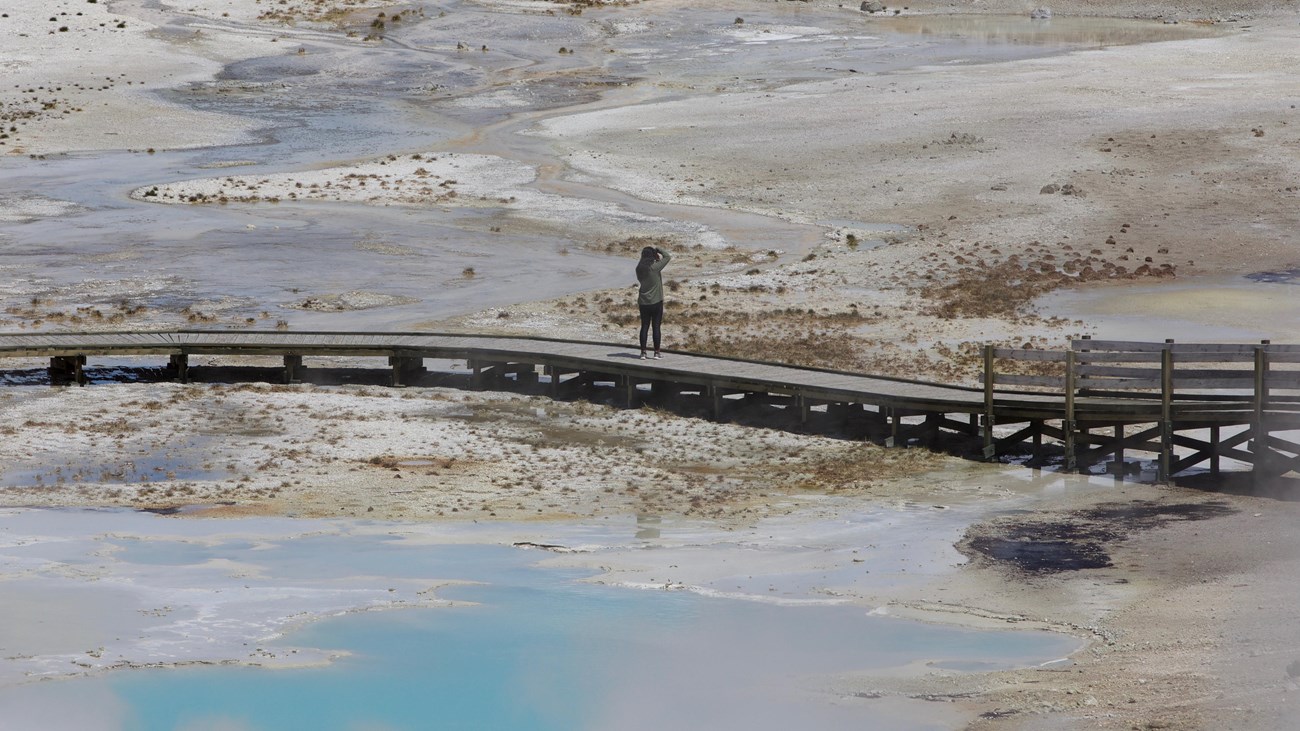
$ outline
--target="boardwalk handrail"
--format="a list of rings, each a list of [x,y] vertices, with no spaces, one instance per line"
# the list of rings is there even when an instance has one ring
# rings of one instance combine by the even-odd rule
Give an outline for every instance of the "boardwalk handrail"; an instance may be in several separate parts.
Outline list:
[[[568,344],[625,349],[631,347],[626,343],[530,335],[427,331],[388,331],[379,333],[343,331],[315,331],[297,330],[289,332],[258,330],[175,329],[146,331],[62,331],[55,333],[0,333],[0,357],[50,357],[56,354],[90,354],[105,355],[142,353],[167,355],[169,349],[197,354],[209,354],[213,348],[269,348],[277,351],[287,347],[319,350],[324,349],[337,350],[338,356],[350,355],[345,351],[373,349],[376,344],[358,345],[333,344],[327,345],[298,345],[287,341],[298,336],[330,337],[334,336],[386,338],[487,338],[504,341]],[[198,336],[217,335],[227,337],[241,335],[284,337],[286,342],[282,344],[225,343],[219,346],[178,340],[167,343],[150,344],[139,342],[93,345],[95,337],[128,335],[149,336]],[[785,363],[709,353],[708,359],[743,364],[797,369],[804,372],[853,377],[865,375],[859,372],[807,365],[793,366]],[[977,393],[981,388],[960,384],[939,384],[921,379],[879,374],[869,374],[873,380],[916,385],[940,385],[945,388]],[[12,341],[18,338],[44,338],[75,339],[66,346],[21,346]],[[696,355],[688,351],[664,348],[660,351],[670,355]],[[400,345],[394,342],[391,347],[420,350],[420,346]]]
[[[735,397],[781,409],[793,408],[805,424],[813,407],[886,426],[889,444],[933,438],[942,431],[983,436],[984,456],[991,460],[1031,439],[1035,456],[1042,454],[1044,437],[1060,444],[1065,468],[1085,468],[1113,454],[1116,470],[1122,469],[1125,448],[1159,453],[1161,480],[1205,460],[1216,470],[1221,455],[1248,462],[1257,469],[1271,460],[1271,472],[1300,469],[1300,447],[1273,433],[1300,427],[1300,344],[1153,343],[1080,339],[1061,350],[985,346],[980,387],[783,364],[728,356],[706,356],[670,349],[668,361],[638,360],[630,344],[525,335],[421,332],[249,331],[185,329],[160,331],[0,334],[0,358],[49,357],[51,380],[84,383],[87,356],[168,355],[170,375],[183,383],[189,379],[189,356],[282,356],[284,380],[292,382],[304,377],[303,356],[387,357],[393,386],[424,377],[424,359],[466,360],[477,388],[505,381],[538,383],[538,368],[546,375],[553,396],[568,388],[621,388],[628,404],[642,401],[646,390],[705,400],[718,418]],[[1219,428],[1243,429],[1220,441]],[[1114,436],[1102,436],[1098,429],[1113,429]],[[1196,433],[1210,428],[1208,441]]]
[[[1274,436],[1271,429],[1280,421],[1295,426],[1300,413],[1300,370],[1273,366],[1300,363],[1300,346],[1266,341],[1256,344],[1105,341],[1084,338],[1072,341],[1068,350],[984,347],[982,375],[985,400],[984,454],[991,459],[1000,449],[993,427],[998,419],[997,399],[1003,385],[1034,387],[1059,395],[1063,402],[1060,430],[1051,430],[1040,422],[1015,433],[1010,439],[1020,439],[1029,430],[1038,441],[1045,432],[1061,440],[1067,470],[1079,466],[1078,439],[1085,442],[1082,467],[1113,454],[1117,469],[1122,467],[1124,447],[1150,448],[1150,438],[1158,438],[1159,479],[1164,480],[1189,466],[1208,459],[1216,472],[1221,454],[1247,459],[1257,467],[1275,444],[1295,455],[1281,459],[1281,473],[1300,465],[1300,446]],[[1078,413],[1079,400],[1098,399],[1143,400],[1158,406],[1158,413],[1143,417],[1156,426],[1127,435],[1125,421]],[[1240,413],[1248,428],[1221,445],[1219,430],[1230,413]],[[1177,432],[1199,422],[1211,431],[1208,441]],[[1114,436],[1101,439],[1091,431],[1098,427],[1113,426]],[[1179,459],[1174,444],[1194,448],[1192,455]],[[1250,451],[1232,450],[1236,444],[1247,444]]]

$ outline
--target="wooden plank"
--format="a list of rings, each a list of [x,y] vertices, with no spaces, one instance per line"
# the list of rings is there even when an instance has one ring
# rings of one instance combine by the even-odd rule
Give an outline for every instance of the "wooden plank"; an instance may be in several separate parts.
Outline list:
[[[1246,374],[1232,378],[1199,378],[1192,376],[1184,377],[1175,372],[1173,379],[1174,387],[1180,389],[1243,390],[1249,390],[1253,388],[1254,380],[1252,375]]]
[[[1130,390],[1160,390],[1162,383],[1160,377],[1150,378],[1100,378],[1080,377],[1076,382],[1080,388],[1096,388]]]
[[[1191,378],[1212,379],[1238,379],[1242,378],[1253,379],[1253,371],[1249,369],[1217,369],[1195,368],[1181,368],[1175,367],[1174,372],[1175,377],[1183,376]]]
[[[1081,376],[1107,377],[1122,378],[1149,378],[1154,376],[1158,377],[1161,372],[1160,368],[1149,368],[1087,365],[1077,367],[1077,374]]]
[[[1033,349],[995,348],[993,354],[995,358],[1009,359],[1027,361],[1065,362],[1066,357],[1065,351],[1058,351]]]
[[[1101,351],[1148,352],[1161,352],[1169,345],[1165,343],[1156,343],[1132,341],[1102,340],[1075,340],[1071,342],[1071,350],[1094,352]]]
[[[1104,363],[1108,364],[1119,363],[1151,363],[1158,364],[1161,357],[1159,351],[1155,352],[1103,352],[1099,353],[1085,352],[1076,353],[1076,364],[1091,364]]]
[[[994,385],[1030,386],[1051,387],[1063,390],[1065,383],[1064,376],[1052,376],[1021,374],[1007,374],[995,373],[993,377]]]
[[[1300,372],[1294,371],[1282,371],[1270,370],[1265,377],[1266,386],[1270,388],[1289,389],[1300,388]]]
[[[1254,351],[1222,352],[1209,351],[1192,354],[1175,353],[1175,364],[1193,363],[1197,364],[1214,363],[1254,363]]]
[[[1253,357],[1255,349],[1262,347],[1259,343],[1248,343],[1244,344],[1236,343],[1219,344],[1209,343],[1173,343],[1170,348],[1176,355],[1189,354],[1208,354],[1212,353],[1225,355],[1232,354],[1244,354]]]

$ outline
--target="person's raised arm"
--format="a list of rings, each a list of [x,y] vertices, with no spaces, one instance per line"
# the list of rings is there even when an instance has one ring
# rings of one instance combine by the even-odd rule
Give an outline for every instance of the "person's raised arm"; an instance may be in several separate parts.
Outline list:
[[[666,250],[656,247],[655,250],[660,256],[659,260],[652,264],[652,268],[657,271],[660,271],[667,265],[671,258],[671,254]]]

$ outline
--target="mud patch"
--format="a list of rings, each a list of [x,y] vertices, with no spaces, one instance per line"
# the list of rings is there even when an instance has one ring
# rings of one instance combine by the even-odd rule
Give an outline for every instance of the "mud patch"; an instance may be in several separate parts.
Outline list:
[[[1245,275],[1246,278],[1254,282],[1263,283],[1300,284],[1300,267],[1294,267],[1286,269],[1258,272]]]
[[[1007,517],[972,527],[956,548],[975,562],[1003,566],[1027,573],[1046,574],[1108,567],[1112,565],[1108,548],[1136,532],[1158,528],[1176,521],[1199,521],[1232,514],[1236,511],[1223,502],[1161,504],[1149,501],[1138,501],[1131,503],[1111,503],[1068,513],[1057,519],[1039,519],[1030,514]]]

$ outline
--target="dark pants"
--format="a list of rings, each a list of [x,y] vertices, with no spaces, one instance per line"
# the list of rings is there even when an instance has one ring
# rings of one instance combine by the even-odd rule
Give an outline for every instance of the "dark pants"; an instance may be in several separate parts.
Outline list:
[[[660,350],[661,336],[661,330],[664,308],[664,303],[661,301],[652,305],[639,304],[640,316],[640,330],[639,337],[640,347],[643,353],[646,349],[648,331],[653,325],[653,341],[655,353]]]

